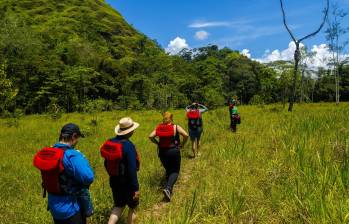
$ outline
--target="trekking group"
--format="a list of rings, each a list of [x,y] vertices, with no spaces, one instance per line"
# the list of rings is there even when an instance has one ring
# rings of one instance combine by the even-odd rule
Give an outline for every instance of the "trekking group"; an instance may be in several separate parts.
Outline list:
[[[84,137],[77,124],[70,123],[63,126],[60,133],[58,142],[51,147],[46,147],[37,152],[33,160],[34,166],[40,170],[42,178],[43,198],[48,192],[48,208],[53,218],[55,224],[85,224],[87,217],[93,216],[93,207],[90,195],[89,188],[94,180],[94,172],[85,156],[76,147],[80,137]],[[115,137],[105,140],[100,149],[100,153],[104,160],[104,166],[109,176],[109,185],[111,189],[114,205],[109,218],[108,224],[114,224],[118,222],[126,205],[129,209],[127,223],[134,223],[136,217],[135,210],[139,203],[140,194],[137,173],[140,167],[140,157],[135,146],[130,139],[140,124],[128,117],[121,119],[115,129]],[[166,184],[163,191],[165,201],[170,201],[173,193],[173,188],[178,178],[181,164],[181,149],[185,146],[189,136],[192,143],[193,158],[200,156],[200,140],[203,130],[202,114],[209,110],[203,104],[193,103],[185,108],[187,113],[189,134],[180,126],[174,123],[173,113],[165,112],[161,123],[156,126],[149,136],[150,141],[157,145],[159,158],[165,170]],[[236,123],[232,117],[237,115],[236,101],[232,108],[233,114],[231,114],[231,125]]]

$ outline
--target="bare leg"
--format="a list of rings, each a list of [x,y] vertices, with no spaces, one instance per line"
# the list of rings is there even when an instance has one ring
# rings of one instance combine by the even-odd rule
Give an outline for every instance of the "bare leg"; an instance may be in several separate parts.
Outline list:
[[[116,224],[119,219],[121,216],[124,209],[124,207],[120,208],[122,207],[114,207],[112,210],[108,223],[109,224]]]
[[[196,137],[195,142],[195,148],[196,156],[198,156],[198,140]]]
[[[131,209],[130,207],[128,214],[128,224],[134,224],[136,219],[136,214],[135,209]]]
[[[192,143],[192,149],[194,159],[196,156],[196,148],[195,150],[196,146],[196,140],[193,140]]]
[[[201,140],[197,139],[197,153],[198,157],[200,153],[199,151],[200,149],[200,141]]]
[[[232,131],[235,132],[236,132],[237,128],[235,122],[233,125]]]

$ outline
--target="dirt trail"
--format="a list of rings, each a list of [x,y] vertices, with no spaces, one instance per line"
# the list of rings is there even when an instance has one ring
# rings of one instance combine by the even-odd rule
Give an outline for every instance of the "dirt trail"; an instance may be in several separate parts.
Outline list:
[[[171,202],[167,202],[161,201],[157,203],[150,208],[145,211],[145,216],[147,219],[150,218],[156,220],[160,219],[161,216],[168,213],[168,210],[171,204],[175,203],[181,200],[184,194],[184,191],[189,188],[191,175],[194,169],[195,165],[199,162],[200,158],[196,158],[194,159],[188,158],[188,153],[189,149],[191,152],[191,149],[186,148],[184,153],[182,153],[182,160],[181,169],[178,181],[177,182],[174,187],[174,190],[173,199]]]

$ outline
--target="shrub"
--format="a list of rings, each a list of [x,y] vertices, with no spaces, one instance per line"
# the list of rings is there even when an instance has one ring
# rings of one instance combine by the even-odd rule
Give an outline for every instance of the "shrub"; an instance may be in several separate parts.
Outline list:
[[[254,105],[259,105],[264,104],[264,102],[263,98],[259,95],[254,95],[249,102],[249,104]]]

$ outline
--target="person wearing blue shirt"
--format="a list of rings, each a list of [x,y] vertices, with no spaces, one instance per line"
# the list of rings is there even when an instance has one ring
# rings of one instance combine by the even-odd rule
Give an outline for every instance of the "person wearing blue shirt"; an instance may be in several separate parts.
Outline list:
[[[60,178],[61,188],[65,194],[59,195],[48,193],[48,207],[53,217],[55,224],[86,224],[86,217],[92,215],[92,210],[93,210],[88,188],[92,183],[94,179],[94,173],[88,161],[81,152],[74,148],[78,142],[80,137],[84,137],[79,128],[76,124],[71,123],[64,125],[61,131],[59,141],[52,147],[57,148],[62,148],[65,150],[63,160],[64,171]]]
[[[135,222],[136,216],[135,210],[139,203],[139,185],[137,176],[137,172],[139,169],[139,160],[138,155],[136,149],[134,145],[129,139],[133,134],[135,129],[139,127],[139,123],[134,122],[131,118],[127,117],[121,119],[118,124],[115,128],[116,137],[109,140],[113,142],[122,144],[122,158],[119,164],[118,168],[119,172],[117,176],[110,176],[109,180],[112,191],[114,203],[114,208],[113,208],[109,219],[108,224],[113,224],[117,223],[122,214],[126,204],[129,208],[128,217],[128,224],[132,224]]]

